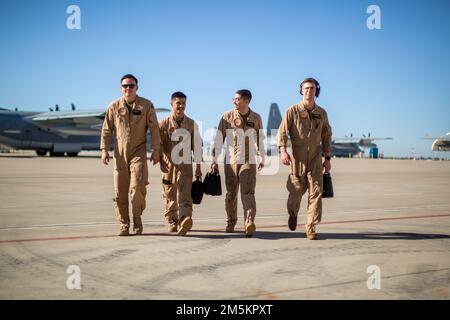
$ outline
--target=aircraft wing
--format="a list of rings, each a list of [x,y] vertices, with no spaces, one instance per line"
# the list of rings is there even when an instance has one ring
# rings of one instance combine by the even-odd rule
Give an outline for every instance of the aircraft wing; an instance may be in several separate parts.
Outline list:
[[[335,138],[333,141],[336,143],[357,143],[359,142],[361,138],[349,138],[346,137],[342,138]]]
[[[353,137],[351,138],[346,137],[342,138],[335,138],[334,140],[336,141],[350,143],[354,142],[356,143],[362,140],[368,141],[381,140],[392,140],[392,137]]]
[[[86,118],[98,118],[103,119],[105,114],[104,110],[100,111],[82,111],[62,112],[58,111],[56,112],[52,112],[40,113],[31,117],[31,120],[35,122],[49,122],[57,120],[70,120]]]
[[[333,140],[333,144],[337,145],[342,144],[355,144],[360,146],[361,147],[365,147],[367,148],[372,147],[376,147],[376,144],[372,141],[379,140],[392,140],[392,138],[390,137],[353,137],[347,138],[349,137],[346,137],[342,138],[338,138]]]
[[[431,140],[435,140],[437,139],[445,141],[450,141],[450,132],[445,135],[436,137],[432,137],[427,135],[428,136],[421,137],[421,139]]]
[[[78,111],[69,111],[65,112],[59,111],[35,114],[29,117],[32,122],[43,128],[49,128],[62,134],[63,135],[94,135],[100,132],[106,111],[104,110],[88,110],[84,111],[80,110]],[[155,108],[155,112],[170,112],[170,109],[162,108]]]
[[[394,138],[390,137],[372,137],[368,138],[361,138],[361,139],[370,141],[381,140],[391,140]]]
[[[64,112],[60,111],[40,113],[28,117],[28,119],[40,127],[53,130],[63,135],[77,135],[82,136],[99,134],[99,130],[96,126],[102,124],[105,114],[105,110],[95,110],[83,111],[70,111]]]

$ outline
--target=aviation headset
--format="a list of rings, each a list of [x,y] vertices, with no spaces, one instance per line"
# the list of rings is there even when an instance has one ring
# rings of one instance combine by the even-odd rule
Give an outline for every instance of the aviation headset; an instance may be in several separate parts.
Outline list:
[[[312,78],[306,78],[301,82],[300,86],[300,90],[299,90],[301,95],[303,95],[302,91],[302,87],[304,83],[308,82],[312,82],[315,83],[316,89],[315,97],[319,97],[320,91],[320,85],[318,81],[316,79]]]

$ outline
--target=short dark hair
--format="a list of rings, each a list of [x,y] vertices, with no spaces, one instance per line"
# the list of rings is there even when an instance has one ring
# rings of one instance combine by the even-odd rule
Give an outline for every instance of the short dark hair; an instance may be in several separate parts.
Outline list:
[[[125,79],[132,79],[136,82],[136,86],[138,84],[138,80],[137,79],[134,75],[131,74],[127,74],[122,77],[120,82],[123,83],[121,82]]]
[[[238,94],[242,97],[250,102],[252,98],[252,95],[250,91],[246,89],[243,89],[236,91],[236,94]]]
[[[178,92],[174,92],[171,97],[171,101],[172,100],[176,98],[182,98],[186,99],[187,98],[185,94],[183,92],[177,91]]]

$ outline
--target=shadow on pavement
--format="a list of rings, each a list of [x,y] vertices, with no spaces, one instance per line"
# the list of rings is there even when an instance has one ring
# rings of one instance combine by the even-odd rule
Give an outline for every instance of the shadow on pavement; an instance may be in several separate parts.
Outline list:
[[[318,233],[318,240],[376,240],[420,240],[443,239],[450,239],[450,235],[442,234],[426,234],[414,233],[392,232],[387,233]],[[217,232],[217,234],[210,234],[211,233],[216,232],[208,230],[193,230],[185,236],[190,237],[212,239],[246,238],[243,231],[239,231],[232,233]],[[252,238],[268,240],[286,239],[295,238],[306,238],[304,231],[282,232],[256,231]],[[198,232],[204,232],[208,234],[198,234]]]

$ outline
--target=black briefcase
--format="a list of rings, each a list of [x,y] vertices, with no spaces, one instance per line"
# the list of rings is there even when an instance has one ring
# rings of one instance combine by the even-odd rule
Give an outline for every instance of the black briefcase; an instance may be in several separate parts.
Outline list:
[[[204,192],[204,185],[202,181],[201,181],[199,177],[198,176],[196,180],[192,182],[192,188],[191,192],[192,200],[194,204],[200,204],[202,200]]]
[[[220,176],[218,172],[208,172],[205,177],[204,182],[203,180],[204,189],[204,193],[208,195],[217,196],[218,196],[222,195],[221,180]]]
[[[333,198],[334,196],[332,181],[331,174],[329,173],[324,173],[323,176],[323,191],[322,198]]]

